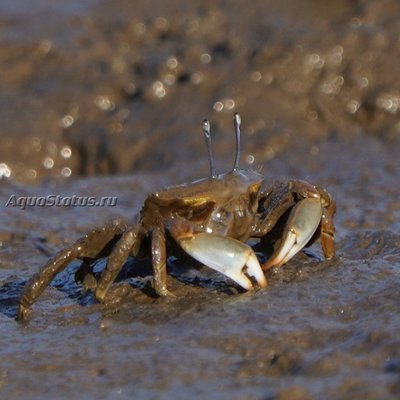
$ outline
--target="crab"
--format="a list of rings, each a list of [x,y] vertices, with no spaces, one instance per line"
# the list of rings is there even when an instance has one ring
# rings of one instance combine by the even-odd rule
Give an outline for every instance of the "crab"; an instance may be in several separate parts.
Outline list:
[[[153,289],[158,296],[174,296],[167,288],[167,256],[184,252],[199,262],[225,275],[246,290],[267,287],[265,271],[273,267],[281,267],[305,247],[320,239],[325,259],[331,259],[334,255],[334,239],[335,233],[333,218],[336,208],[334,199],[325,189],[300,180],[294,180],[268,185],[263,175],[252,170],[239,169],[241,126],[241,120],[237,112],[233,117],[236,142],[236,153],[233,168],[228,172],[216,175],[211,145],[210,125],[208,119],[203,122],[202,130],[207,144],[210,173],[208,177],[188,183],[169,187],[149,195],[134,223],[130,225],[121,220],[116,220],[94,229],[54,256],[25,284],[20,300],[16,318],[23,321],[32,305],[51,282],[69,263],[76,259],[82,260],[76,275],[81,281],[92,282],[85,285],[90,288],[99,302],[106,303],[109,298],[122,298],[126,293],[125,287],[113,283],[129,256],[137,257],[144,252],[150,253],[153,271]],[[272,255],[261,264],[252,247],[246,243],[251,238],[273,248]],[[97,279],[91,272],[96,260],[109,257],[105,267]]]

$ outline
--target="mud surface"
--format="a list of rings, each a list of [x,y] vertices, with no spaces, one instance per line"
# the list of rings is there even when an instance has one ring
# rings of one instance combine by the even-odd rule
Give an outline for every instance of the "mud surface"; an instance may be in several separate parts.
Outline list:
[[[58,4],[43,0],[30,7],[27,1],[2,0],[0,7],[0,331],[0,397],[11,399],[66,398],[102,399],[127,398],[310,399],[396,399],[400,397],[400,145],[399,4],[395,1],[306,1],[290,2],[254,1],[244,7],[243,2],[146,2],[86,0]],[[262,170],[268,179],[302,178],[327,188],[337,200],[337,258],[326,263],[318,244],[293,259],[282,270],[269,273],[269,288],[253,293],[241,293],[236,286],[216,272],[169,260],[169,288],[180,297],[169,301],[150,296],[151,272],[148,262],[129,261],[119,279],[135,288],[131,300],[117,307],[100,306],[74,282],[75,262],[59,275],[34,306],[30,320],[23,325],[13,321],[23,284],[49,257],[93,227],[115,217],[134,218],[148,192],[208,174],[208,165],[200,125],[204,117],[211,119],[218,171],[230,168],[233,161],[232,112],[240,112],[244,127],[242,166]],[[116,207],[6,207],[10,196],[47,196],[116,196]]]

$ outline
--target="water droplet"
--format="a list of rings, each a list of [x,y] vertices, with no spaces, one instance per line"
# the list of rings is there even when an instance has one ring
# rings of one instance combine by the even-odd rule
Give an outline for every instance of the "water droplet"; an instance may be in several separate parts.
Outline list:
[[[355,114],[358,110],[360,106],[360,103],[356,100],[352,100],[348,102],[346,107],[347,111],[351,114]]]
[[[43,160],[43,166],[47,169],[49,169],[53,168],[54,164],[54,160],[50,157],[45,157]]]
[[[246,159],[246,163],[251,165],[252,164],[254,163],[255,159],[255,158],[252,154],[248,154],[250,155],[247,155]]]
[[[27,169],[25,176],[26,174],[27,179],[33,180],[37,178],[37,171],[34,169],[29,169],[28,171]]]
[[[355,17],[351,19],[349,23],[350,27],[354,29],[360,28],[362,24],[362,21],[357,17]]]
[[[133,24],[133,29],[136,35],[140,36],[145,34],[146,32],[146,25],[142,22],[137,22]]]
[[[320,69],[324,66],[325,62],[317,53],[313,53],[306,56],[305,62],[307,70],[311,71],[312,70],[316,69]]]
[[[262,76],[261,72],[257,71],[254,71],[252,72],[250,77],[251,81],[255,82],[259,82],[261,80]]]
[[[58,150],[57,146],[54,142],[50,141],[46,143],[46,148],[49,154],[56,156]]]
[[[61,148],[60,153],[63,158],[66,159],[70,158],[72,154],[72,150],[71,150],[70,146],[65,146]]]
[[[176,80],[176,76],[174,74],[170,73],[169,73],[164,76],[163,80],[166,85],[170,86],[174,84],[175,84]]]
[[[234,109],[235,105],[235,101],[232,99],[227,99],[225,100],[224,101],[224,106],[227,110],[231,110]]]
[[[166,18],[162,17],[157,17],[155,21],[155,25],[157,29],[162,30],[166,30],[169,26],[169,22]]]
[[[50,40],[46,39],[41,41],[39,46],[39,50],[45,54],[49,53],[52,47],[52,42]]]
[[[63,167],[61,171],[61,175],[64,177],[70,177],[72,173],[72,170],[68,167]]]
[[[115,108],[115,103],[114,103],[110,100],[108,96],[97,96],[95,99],[95,105],[100,109],[103,111],[113,111]]]
[[[222,102],[220,101],[218,101],[214,103],[213,108],[214,110],[218,112],[222,111],[224,106]]]
[[[212,58],[210,54],[207,53],[203,53],[200,57],[200,61],[204,64],[208,64],[210,63]]]
[[[175,57],[172,56],[167,59],[166,64],[169,69],[176,69],[178,66],[178,61],[176,57]]]
[[[312,120],[313,121],[317,120],[318,118],[318,112],[315,110],[310,110],[307,114],[308,119]]]
[[[62,117],[59,122],[59,126],[64,129],[68,128],[73,125],[74,121],[74,119],[72,115],[66,115]]]
[[[152,89],[155,96],[159,98],[161,98],[165,97],[166,93],[166,91],[164,85],[161,81],[155,81],[152,85]]]
[[[360,88],[364,88],[368,86],[369,85],[369,81],[367,77],[361,77],[358,81],[359,86]]]
[[[385,93],[383,94],[377,98],[376,103],[377,107],[382,109],[392,114],[396,114],[400,107],[400,97],[390,93]]]
[[[33,149],[33,150],[38,152],[40,151],[42,147],[40,139],[37,137],[35,136],[31,138],[31,145]]]
[[[199,72],[196,72],[191,75],[191,81],[194,85],[198,85],[199,84],[204,80],[204,76],[203,73]]]
[[[11,170],[6,163],[0,163],[0,178],[9,178],[11,175]]]

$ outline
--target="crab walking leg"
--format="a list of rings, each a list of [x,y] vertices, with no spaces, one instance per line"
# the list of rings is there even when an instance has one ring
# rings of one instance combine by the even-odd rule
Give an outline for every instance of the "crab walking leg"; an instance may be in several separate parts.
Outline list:
[[[321,225],[321,241],[323,253],[325,258],[329,260],[333,258],[335,254],[335,229],[332,217],[328,210],[324,209],[322,214]]]
[[[167,268],[166,264],[167,256],[166,251],[165,234],[163,228],[157,227],[152,231],[151,244],[153,271],[154,289],[159,296],[174,296],[167,288]]]
[[[284,231],[282,241],[278,248],[269,260],[262,265],[262,269],[266,270],[274,266],[279,267],[286,263],[310,241],[318,227],[321,221],[322,213],[322,207],[319,199],[313,198],[307,198],[302,200],[294,206],[291,212]]]
[[[103,302],[110,287],[121,270],[128,257],[132,252],[133,247],[139,248],[138,244],[141,241],[142,237],[140,230],[140,226],[139,224],[127,230],[126,230],[113,249],[108,259],[105,269],[103,270],[95,291],[95,296],[99,301]]]
[[[125,221],[116,220],[100,228],[95,229],[83,237],[79,239],[69,247],[59,252],[46,263],[43,268],[28,281],[25,286],[22,293],[16,317],[17,320],[24,320],[29,308],[36,300],[55,277],[60,272],[73,260],[79,258],[93,258],[103,250],[108,243],[114,239],[117,235],[121,235],[126,228]]]
[[[267,281],[256,256],[251,247],[237,240],[228,237],[210,234],[202,232],[202,233],[194,233],[190,236],[185,236],[180,238],[176,238],[180,245],[187,253],[200,262],[211,268],[216,270],[227,276],[247,290],[253,289],[253,285],[248,276],[253,277],[259,286],[263,288],[267,286]]]

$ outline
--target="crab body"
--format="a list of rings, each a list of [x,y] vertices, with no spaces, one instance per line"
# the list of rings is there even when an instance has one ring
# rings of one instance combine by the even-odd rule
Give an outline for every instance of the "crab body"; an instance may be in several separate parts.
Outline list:
[[[172,187],[156,193],[148,197],[142,212],[142,219],[144,223],[153,218],[154,214],[160,213],[162,218],[172,222],[176,219],[187,223],[197,232],[203,231],[209,233],[230,237],[244,242],[249,238],[251,229],[255,222],[254,218],[258,208],[258,194],[264,177],[256,172],[239,170],[217,176],[196,181],[192,183]]]
[[[234,119],[237,148],[234,166],[230,172],[218,175],[214,172],[208,120],[203,123],[203,130],[208,146],[210,166],[210,176],[193,182],[167,188],[149,195],[135,223],[131,225],[118,219],[92,231],[53,257],[26,284],[21,297],[17,315],[18,320],[24,319],[30,307],[59,272],[75,259],[80,259],[82,263],[75,277],[93,291],[99,302],[106,302],[108,298],[122,298],[126,295],[127,285],[112,285],[125,262],[129,256],[137,257],[149,248],[152,261],[154,291],[161,296],[173,295],[167,289],[167,257],[177,249],[230,278],[246,290],[267,286],[265,271],[274,266],[279,267],[288,261],[300,250],[320,238],[325,257],[329,259],[334,256],[334,231],[333,218],[335,211],[335,202],[326,190],[303,181],[295,180],[278,184],[268,185],[262,174],[252,171],[238,169],[240,142],[240,118],[236,113]],[[246,242],[251,238],[257,238],[274,249],[271,257],[261,266],[252,248]],[[101,257],[108,257],[107,265],[97,280],[92,273],[93,264]]]

